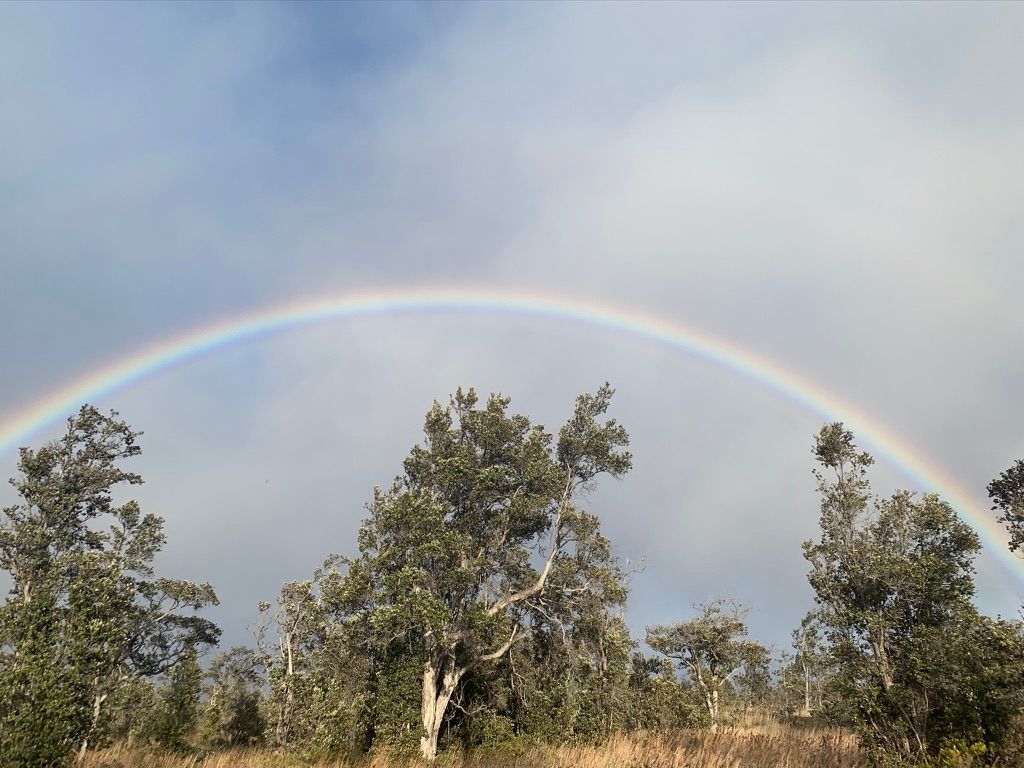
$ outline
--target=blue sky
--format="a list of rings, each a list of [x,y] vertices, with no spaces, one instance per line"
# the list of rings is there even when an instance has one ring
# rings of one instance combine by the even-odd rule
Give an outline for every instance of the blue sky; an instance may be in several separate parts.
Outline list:
[[[0,413],[15,413],[40,394],[152,340],[225,316],[305,296],[396,285],[480,285],[544,291],[635,307],[732,339],[820,383],[892,427],[984,500],[984,484],[1024,452],[1024,412],[1020,410],[1024,180],[1024,11],[1016,4],[380,4],[9,4],[0,5],[0,317],[6,375],[0,382]],[[638,468],[623,483],[602,485],[592,502],[623,555],[647,564],[634,581],[633,627],[683,617],[690,603],[724,592],[752,605],[751,624],[762,638],[782,645],[811,602],[799,545],[817,525],[809,446],[819,420],[764,389],[688,358],[607,333],[525,319],[452,315],[328,324],[240,346],[126,389],[103,400],[145,432],[141,502],[168,518],[167,572],[215,582],[228,642],[243,641],[258,600],[271,598],[283,580],[305,577],[329,552],[348,551],[371,488],[396,474],[430,403],[462,385],[506,392],[523,411],[555,428],[579,392],[609,380],[618,387],[617,415],[633,434]],[[979,578],[984,609],[1014,614],[1022,598],[1001,572],[982,561]],[[895,468],[878,467],[879,492],[908,483]]]

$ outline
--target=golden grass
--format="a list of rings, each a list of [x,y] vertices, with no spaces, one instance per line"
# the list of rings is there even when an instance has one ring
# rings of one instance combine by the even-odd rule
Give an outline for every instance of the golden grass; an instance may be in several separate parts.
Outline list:
[[[717,732],[690,730],[668,734],[638,733],[618,735],[598,746],[523,746],[490,750],[478,750],[462,755],[445,754],[434,764],[440,768],[860,768],[865,764],[854,737],[845,731],[827,728],[793,727],[777,723],[721,730]],[[257,750],[241,750],[214,754],[206,757],[182,757],[123,747],[94,752],[87,756],[83,768],[286,768],[301,766],[320,768],[418,768],[425,763],[378,754],[354,761],[307,762],[296,757]]]

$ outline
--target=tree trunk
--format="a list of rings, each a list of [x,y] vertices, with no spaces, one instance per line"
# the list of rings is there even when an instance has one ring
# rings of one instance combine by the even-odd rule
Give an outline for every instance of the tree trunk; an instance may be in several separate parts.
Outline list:
[[[420,740],[421,756],[426,760],[432,761],[436,758],[439,733],[449,703],[462,677],[466,673],[466,668],[457,668],[453,652],[442,652],[437,654],[432,654],[424,664],[421,697],[421,718],[423,731]]]
[[[877,669],[880,677],[884,692],[889,692],[893,685],[893,677],[885,643],[885,638],[882,633],[871,639],[871,644]]]
[[[806,662],[803,663],[805,690],[805,710],[809,715],[811,711],[810,682],[810,671]]]
[[[275,730],[275,736],[278,746],[287,743],[290,739],[289,733],[292,708],[294,699],[293,685],[294,663],[292,648],[292,630],[290,629],[282,635],[282,653],[285,663],[284,689],[283,696],[278,706],[278,715]]]
[[[108,695],[96,693],[94,696],[90,725],[85,737],[83,738],[78,750],[77,759],[80,762],[84,760],[89,744],[91,736],[95,733],[99,719],[102,705],[106,699]]]
[[[717,685],[713,686],[706,680],[698,663],[694,662],[688,664],[691,673],[697,681],[698,687],[703,696],[709,717],[710,730],[717,730],[718,724],[718,689]],[[715,682],[715,677],[712,675],[712,682]]]

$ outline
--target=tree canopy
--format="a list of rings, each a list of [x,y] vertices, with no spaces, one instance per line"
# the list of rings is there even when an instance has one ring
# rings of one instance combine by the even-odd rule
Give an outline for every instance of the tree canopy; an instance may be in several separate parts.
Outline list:
[[[804,553],[811,566],[809,577],[819,605],[818,615],[837,667],[833,683],[850,717],[871,748],[909,760],[925,759],[952,739],[985,744],[1002,741],[996,734],[1012,717],[1008,714],[1016,705],[1000,697],[1018,685],[1022,655],[1019,628],[979,616],[973,604],[973,560],[981,546],[977,536],[939,496],[898,491],[886,499],[874,498],[866,475],[872,457],[856,448],[852,434],[839,423],[824,426],[816,438],[814,451],[821,468],[817,473],[821,498],[820,540],[804,542]],[[992,686],[992,675],[1003,677]]]
[[[152,561],[165,542],[162,519],[142,512],[135,501],[114,502],[114,488],[141,484],[143,478],[122,468],[123,462],[139,454],[138,435],[112,411],[108,416],[87,405],[67,421],[66,435],[36,451],[25,448],[20,452],[20,477],[11,481],[22,502],[4,509],[0,526],[0,565],[12,575],[11,595],[0,609],[0,697],[7,705],[0,712],[0,750],[9,766],[59,765],[74,747],[84,752],[99,726],[103,704],[122,685],[133,678],[160,675],[201,646],[217,643],[220,629],[194,612],[218,600],[211,586],[157,576]]]
[[[436,402],[425,417],[424,444],[413,447],[403,464],[404,472],[386,489],[377,489],[359,533],[360,556],[350,561],[345,586],[356,606],[351,620],[361,624],[376,647],[405,642],[415,649],[422,663],[420,752],[433,759],[446,712],[463,679],[475,666],[500,661],[527,632],[533,617],[564,624],[594,595],[618,589],[616,565],[608,542],[601,536],[597,519],[576,505],[578,494],[602,474],[620,478],[631,466],[627,432],[612,419],[603,420],[614,392],[606,385],[593,394],[580,395],[573,414],[555,438],[525,416],[509,413],[510,398],[494,394],[481,404],[474,390],[458,390],[445,407]]]
[[[717,729],[719,724],[719,703],[722,690],[742,670],[750,674],[767,669],[770,652],[764,646],[747,638],[747,628],[744,621],[745,609],[736,602],[721,597],[694,606],[697,616],[692,619],[669,626],[656,626],[647,628],[647,642],[653,650],[678,662],[700,692],[711,729]]]

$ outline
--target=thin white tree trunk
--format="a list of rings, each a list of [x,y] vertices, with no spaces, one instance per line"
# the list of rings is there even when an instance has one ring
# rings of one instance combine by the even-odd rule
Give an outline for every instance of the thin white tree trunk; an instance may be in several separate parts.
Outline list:
[[[808,664],[803,662],[805,689],[805,710],[809,715],[811,711],[810,682],[810,672]]]
[[[102,704],[107,698],[107,694],[95,694],[93,704],[90,726],[85,737],[83,738],[78,751],[77,759],[80,763],[84,759],[90,742],[90,738],[96,730],[100,716]]]

